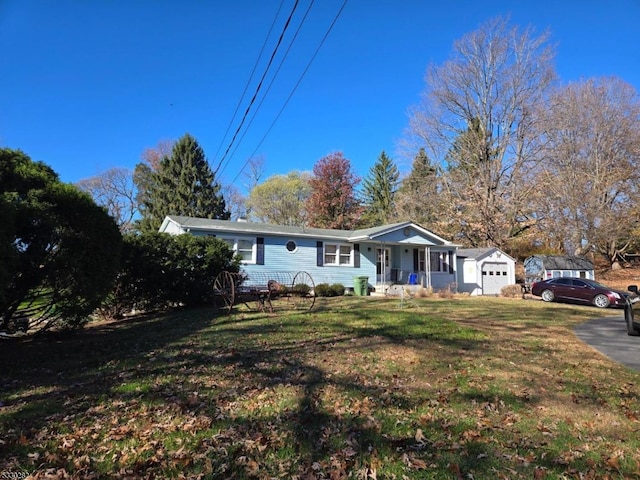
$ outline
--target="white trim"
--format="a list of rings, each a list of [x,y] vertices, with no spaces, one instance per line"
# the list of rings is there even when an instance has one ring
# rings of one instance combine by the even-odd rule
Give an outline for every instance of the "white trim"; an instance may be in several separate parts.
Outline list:
[[[354,250],[353,245],[349,243],[329,242],[323,242],[323,265],[331,267],[353,267],[354,263]],[[327,246],[337,247],[335,253],[331,253],[330,255],[335,255],[336,262],[332,263],[327,261]],[[340,250],[344,247],[349,248],[349,263],[340,263],[341,258],[345,257],[347,255],[342,254]]]
[[[248,260],[243,257],[241,264],[256,264],[257,260],[257,241],[256,237],[241,236],[233,235],[221,235],[216,237],[228,244],[232,249],[236,255],[240,255],[240,250],[239,245],[240,241],[244,241],[251,242],[251,260]],[[244,252],[248,253],[249,249],[243,249]]]

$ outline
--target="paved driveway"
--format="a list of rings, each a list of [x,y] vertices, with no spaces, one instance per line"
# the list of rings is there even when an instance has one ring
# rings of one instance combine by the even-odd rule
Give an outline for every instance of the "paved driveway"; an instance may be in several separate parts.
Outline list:
[[[615,317],[609,317],[588,321],[577,326],[574,330],[578,338],[596,349],[610,358],[631,368],[640,371],[640,336],[628,336],[622,313]]]

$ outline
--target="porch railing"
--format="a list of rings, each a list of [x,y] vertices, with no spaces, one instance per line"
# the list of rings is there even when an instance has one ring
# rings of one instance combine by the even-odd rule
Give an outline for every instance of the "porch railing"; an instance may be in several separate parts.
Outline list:
[[[428,285],[426,272],[411,270],[391,269],[390,276],[389,280],[393,283],[397,284],[406,285],[419,285],[426,286]]]

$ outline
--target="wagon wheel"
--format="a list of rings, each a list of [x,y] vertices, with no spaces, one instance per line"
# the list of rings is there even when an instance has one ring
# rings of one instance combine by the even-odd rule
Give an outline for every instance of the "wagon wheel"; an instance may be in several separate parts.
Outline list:
[[[304,271],[299,271],[294,277],[290,288],[288,294],[289,307],[298,310],[311,310],[315,302],[315,285],[310,274]]]
[[[227,313],[230,314],[234,304],[235,298],[235,280],[233,274],[224,270],[215,279],[213,288],[215,297],[221,300],[220,308],[224,308],[227,309]]]

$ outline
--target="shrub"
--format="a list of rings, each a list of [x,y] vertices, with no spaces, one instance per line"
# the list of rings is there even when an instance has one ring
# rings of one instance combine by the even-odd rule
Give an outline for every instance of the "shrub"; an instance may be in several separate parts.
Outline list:
[[[74,329],[83,326],[112,289],[117,274],[122,238],[115,221],[88,195],[72,185],[61,182],[57,174],[44,163],[33,161],[21,151],[0,148],[0,281],[0,330],[7,330],[12,322],[24,323],[28,318],[29,328],[36,330],[57,329]]]
[[[344,295],[345,289],[344,285],[338,283],[332,284],[324,283],[316,285],[315,290],[316,295],[320,297],[329,297],[340,296]]]
[[[521,298],[523,294],[522,286],[517,284],[512,285],[508,285],[502,288],[500,294],[502,297],[511,298]]]
[[[323,283],[315,285],[315,290],[316,296],[321,297],[327,297],[332,296],[329,294],[330,290],[330,285],[327,283]]]
[[[173,236],[163,233],[147,233],[126,236],[124,246],[120,270],[115,287],[108,300],[101,309],[101,313],[106,316],[118,316],[133,309],[145,311],[161,310],[178,305],[191,306],[214,302],[213,283],[218,274],[224,270],[237,272],[239,268],[237,261],[233,259],[233,253],[225,243],[213,237],[198,237],[188,234]]]
[[[302,295],[306,295],[310,293],[311,289],[312,288],[308,285],[303,283],[299,283],[299,284],[294,285],[292,289],[293,292]]]
[[[423,287],[421,288],[416,290],[415,295],[416,298],[428,298],[432,296],[434,292],[432,287]]]

